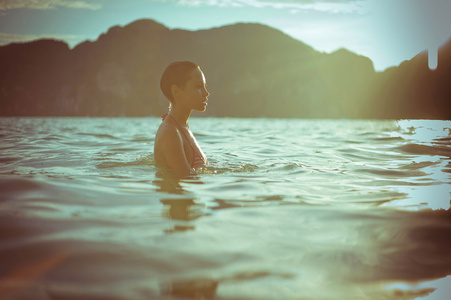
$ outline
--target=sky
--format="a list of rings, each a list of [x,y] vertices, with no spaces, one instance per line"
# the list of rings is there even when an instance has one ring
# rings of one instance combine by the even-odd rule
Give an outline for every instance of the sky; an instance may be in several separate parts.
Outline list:
[[[284,0],[280,1],[268,0],[82,0],[0,0],[0,44],[33,40],[41,38],[52,38],[66,41],[72,47],[85,40],[96,40],[99,35],[115,25],[124,26],[136,20],[145,18],[152,19],[170,28],[193,30],[205,29],[237,23],[261,23],[277,29],[311,46],[318,51],[328,53],[344,48],[371,59],[376,70],[380,71],[410,59],[422,51],[429,50],[429,64],[432,69],[437,66],[437,49],[451,38],[451,0]]]

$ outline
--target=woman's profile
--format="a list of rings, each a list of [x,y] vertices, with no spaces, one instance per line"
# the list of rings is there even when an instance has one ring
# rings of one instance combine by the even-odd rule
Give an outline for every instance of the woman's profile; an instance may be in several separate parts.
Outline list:
[[[163,117],[163,121],[160,126],[156,134],[154,148],[154,157],[157,167],[169,169],[174,171],[179,175],[187,175],[208,163],[205,155],[198,144],[188,125],[188,121],[192,111],[205,111],[207,104],[209,93],[206,89],[206,85],[205,76],[197,64],[187,61],[171,63],[166,69],[162,75],[160,83],[160,87],[163,93],[170,102],[169,112]]]

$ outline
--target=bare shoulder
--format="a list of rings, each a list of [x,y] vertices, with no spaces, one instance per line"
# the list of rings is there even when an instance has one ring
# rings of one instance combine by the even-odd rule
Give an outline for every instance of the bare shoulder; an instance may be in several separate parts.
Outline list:
[[[168,168],[173,170],[177,173],[183,175],[189,174],[192,171],[188,163],[184,150],[182,137],[179,131],[175,125],[168,122],[163,122],[160,126],[157,132],[155,140],[154,149],[154,156],[157,166]]]
[[[176,126],[168,122],[162,122],[156,134],[155,141],[156,146],[166,148],[167,146],[171,146],[171,144],[177,143],[177,144],[182,142],[180,133],[179,132]]]
[[[167,155],[169,150],[175,146],[177,147],[177,143],[182,143],[177,129],[173,126],[167,122],[162,122],[159,127],[156,134],[154,144],[154,158],[156,162],[157,166],[164,167],[168,167],[169,165]]]

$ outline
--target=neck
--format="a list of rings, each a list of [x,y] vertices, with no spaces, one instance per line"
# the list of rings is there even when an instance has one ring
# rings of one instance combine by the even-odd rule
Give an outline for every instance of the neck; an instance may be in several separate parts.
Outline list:
[[[171,112],[170,110],[170,115],[174,118],[183,126],[189,127],[188,126],[188,121],[192,111],[190,109],[189,111],[187,110],[182,109],[177,106],[172,105]]]

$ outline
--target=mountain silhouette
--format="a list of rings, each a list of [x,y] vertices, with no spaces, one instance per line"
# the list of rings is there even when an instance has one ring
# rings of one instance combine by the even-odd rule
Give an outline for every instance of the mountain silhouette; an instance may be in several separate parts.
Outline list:
[[[437,70],[428,70],[427,53],[421,53],[412,59],[383,72],[376,72],[370,59],[344,49],[328,54],[319,52],[307,45],[273,28],[259,24],[238,24],[198,31],[171,30],[152,20],[145,19],[133,22],[123,27],[114,26],[95,41],[86,41],[71,49],[64,42],[46,39],[23,43],[15,43],[0,47],[0,116],[159,116],[167,110],[168,103],[159,89],[160,76],[167,65],[174,61],[190,60],[200,65],[206,76],[208,88],[211,94],[208,109],[202,116],[235,117],[294,117],[317,118],[415,118],[450,119],[451,79],[451,41],[444,45],[438,52],[439,64]]]

